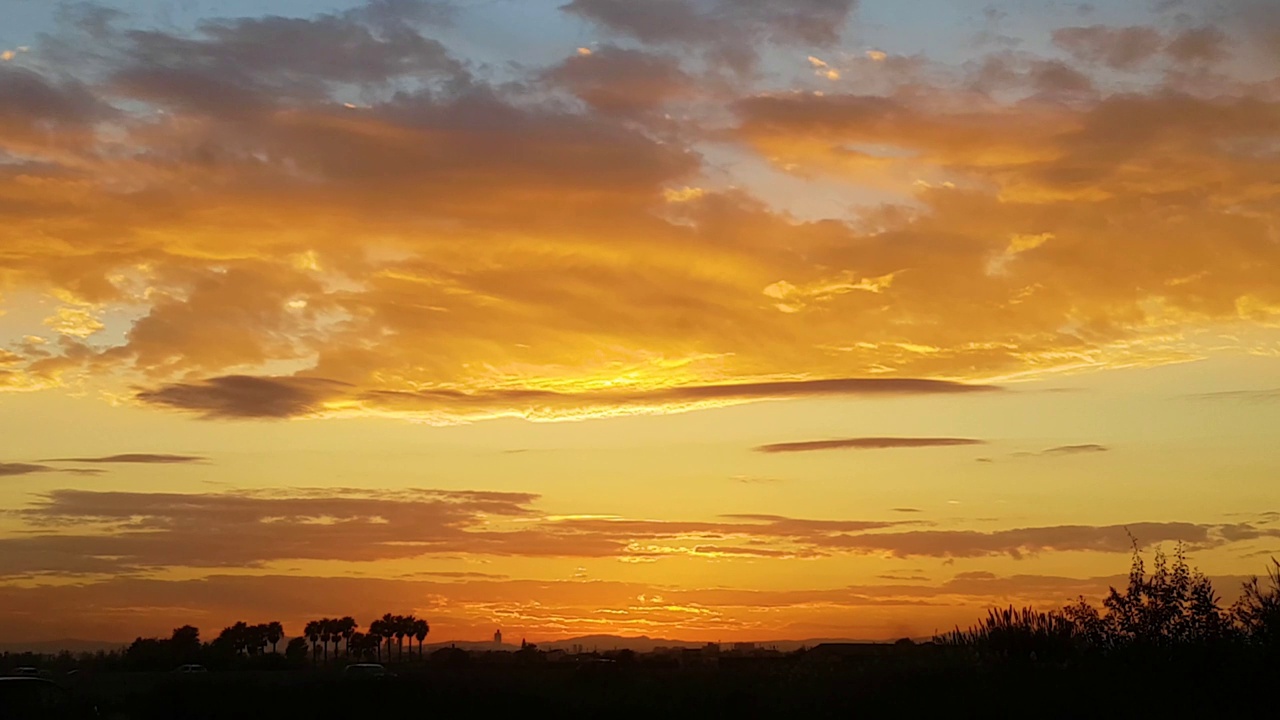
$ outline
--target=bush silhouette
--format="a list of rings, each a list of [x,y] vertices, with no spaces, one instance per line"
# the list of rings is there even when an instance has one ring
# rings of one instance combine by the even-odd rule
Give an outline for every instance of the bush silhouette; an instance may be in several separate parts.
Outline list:
[[[941,645],[969,650],[982,659],[1062,661],[1085,655],[1123,655],[1133,659],[1212,658],[1231,647],[1247,644],[1275,653],[1280,644],[1280,563],[1273,562],[1266,588],[1256,577],[1244,585],[1242,597],[1229,609],[1224,609],[1209,579],[1188,564],[1184,547],[1179,543],[1171,560],[1160,548],[1155,551],[1150,573],[1136,543],[1127,584],[1123,590],[1112,587],[1099,609],[1083,597],[1059,610],[1045,612],[1030,608],[990,610],[987,617],[969,629],[952,631],[935,639]]]

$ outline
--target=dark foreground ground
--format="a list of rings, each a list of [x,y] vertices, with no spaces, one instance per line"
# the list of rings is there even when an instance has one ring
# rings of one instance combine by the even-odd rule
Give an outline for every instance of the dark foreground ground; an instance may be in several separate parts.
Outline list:
[[[1084,668],[1041,667],[864,667],[783,665],[751,668],[656,668],[639,665],[421,667],[392,678],[348,678],[324,671],[228,672],[198,676],[134,673],[90,674],[66,683],[80,700],[97,707],[99,717],[123,720],[256,718],[573,717],[765,717],[778,718],[921,717],[974,718],[1181,717],[1276,717],[1280,676],[1272,665],[1203,663],[1136,667],[1122,664]]]

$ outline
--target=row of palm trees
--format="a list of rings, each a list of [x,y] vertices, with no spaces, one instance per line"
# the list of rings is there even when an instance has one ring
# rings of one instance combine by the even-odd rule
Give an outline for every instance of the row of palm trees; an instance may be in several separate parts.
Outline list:
[[[284,636],[284,631],[280,622],[272,622],[250,625],[244,622],[238,622],[224,629],[214,642],[229,649],[235,654],[253,656],[262,654],[267,646],[271,646],[272,653],[276,652],[277,645]],[[188,626],[174,631],[172,641],[176,643],[188,635],[198,648],[198,629]]]
[[[403,658],[404,640],[410,638],[410,656],[413,656],[413,640],[418,641],[418,657],[422,656],[423,643],[430,631],[429,622],[411,615],[395,615],[388,613],[370,623],[367,632],[363,633],[358,630],[359,624],[354,618],[347,616],[340,618],[324,618],[309,622],[305,625],[303,635],[311,643],[313,660],[320,654],[322,649],[325,662],[329,657],[329,645],[333,645],[334,657],[338,656],[339,648],[345,649],[345,657],[373,657],[382,661],[382,645],[386,644],[386,656],[389,661],[392,656],[392,640],[397,642],[397,659]]]

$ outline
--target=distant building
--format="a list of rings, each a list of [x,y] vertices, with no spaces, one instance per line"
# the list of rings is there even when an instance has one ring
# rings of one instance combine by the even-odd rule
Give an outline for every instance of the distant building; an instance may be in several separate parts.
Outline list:
[[[732,646],[732,650],[736,652],[750,652],[756,650],[756,644],[753,642],[735,642]]]
[[[863,664],[872,663],[890,656],[899,651],[894,645],[885,643],[821,643],[805,652],[803,658],[806,663],[842,663]]]
[[[502,634],[500,629],[495,631],[493,638],[494,645],[500,647],[502,646]]]

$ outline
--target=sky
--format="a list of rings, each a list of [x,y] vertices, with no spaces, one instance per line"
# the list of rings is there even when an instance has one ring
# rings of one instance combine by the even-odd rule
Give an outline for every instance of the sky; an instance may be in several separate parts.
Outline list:
[[[1133,548],[1183,548],[1228,600],[1280,547],[1280,5],[1269,1],[833,0],[118,0],[94,3],[0,0],[0,640],[127,640],[194,623],[211,636],[234,621],[281,621],[291,634],[316,617],[415,613],[431,622],[431,641],[619,634],[705,641],[926,636],[1010,604],[1051,608],[1122,582]]]

